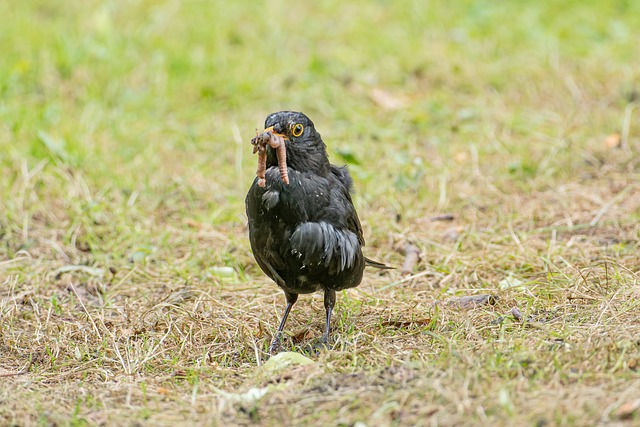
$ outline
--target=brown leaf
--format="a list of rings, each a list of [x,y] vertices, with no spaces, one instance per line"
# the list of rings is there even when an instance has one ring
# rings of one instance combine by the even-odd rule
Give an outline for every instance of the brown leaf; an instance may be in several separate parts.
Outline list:
[[[306,326],[296,332],[291,338],[294,344],[295,343],[299,343],[310,339],[313,338],[314,334],[313,330],[308,326]]]
[[[640,399],[635,399],[637,400],[629,401],[621,405],[615,413],[615,417],[622,419],[627,419],[631,418],[634,414],[640,407]]]
[[[171,393],[171,390],[168,389],[163,387],[159,387],[157,390],[158,393],[162,395],[167,395]]]
[[[393,110],[402,108],[406,104],[405,100],[383,89],[379,88],[373,88],[370,93],[371,99],[379,106],[385,109]]]
[[[609,135],[605,140],[605,144],[606,148],[611,149],[620,147],[622,142],[621,135],[618,131],[614,133]]]
[[[467,152],[463,151],[459,151],[461,152],[458,152],[453,156],[454,160],[458,163],[465,163],[469,157]]]
[[[188,218],[184,220],[185,225],[186,225],[191,228],[200,229],[204,228],[203,227],[203,224],[199,221],[198,221],[194,219]]]
[[[407,275],[412,273],[416,264],[420,261],[420,251],[418,247],[410,243],[407,243],[404,248],[405,258],[402,268],[401,273],[403,275]]]

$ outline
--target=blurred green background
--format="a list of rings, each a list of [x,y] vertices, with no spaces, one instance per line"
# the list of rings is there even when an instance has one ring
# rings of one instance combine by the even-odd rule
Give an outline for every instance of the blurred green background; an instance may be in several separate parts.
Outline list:
[[[486,145],[486,123],[498,123],[523,132],[546,130],[545,123],[570,119],[567,114],[584,114],[579,101],[590,104],[624,98],[638,83],[638,29],[640,25],[640,3],[633,1],[502,2],[376,1],[270,2],[146,1],[27,1],[1,3],[0,107],[2,162],[26,159],[32,164],[43,158],[61,159],[86,172],[94,185],[108,180],[118,186],[144,185],[176,175],[188,180],[199,174],[234,201],[241,197],[238,181],[249,181],[231,168],[240,153],[233,136],[236,128],[245,146],[267,113],[281,109],[303,110],[316,122],[332,151],[351,151],[368,162],[379,160],[364,148],[376,145],[405,151],[422,139],[438,145],[463,141]],[[594,110],[586,132],[603,123]],[[255,163],[244,146],[243,167]],[[380,100],[371,99],[374,89],[381,90]],[[514,139],[506,145],[523,143]]]
[[[348,163],[355,178],[356,204],[369,212],[374,232],[400,214],[410,221],[435,211],[491,204],[491,195],[477,190],[491,185],[506,194],[516,191],[529,192],[575,178],[583,166],[584,152],[598,151],[605,136],[621,129],[626,106],[638,96],[640,3],[635,1],[584,2],[386,1],[324,2],[90,1],[32,1],[0,3],[0,46],[0,163],[2,170],[0,189],[7,218],[4,226],[11,238],[26,238],[24,218],[37,212],[72,235],[73,224],[102,217],[103,232],[86,226],[87,239],[99,240],[107,253],[116,234],[146,237],[155,235],[154,225],[168,222],[166,217],[151,219],[162,208],[207,224],[244,224],[243,200],[257,164],[248,142],[268,113],[284,109],[307,112],[323,135],[334,163]],[[42,169],[44,177],[25,201],[17,195],[26,170]],[[80,176],[84,190],[74,190]]]

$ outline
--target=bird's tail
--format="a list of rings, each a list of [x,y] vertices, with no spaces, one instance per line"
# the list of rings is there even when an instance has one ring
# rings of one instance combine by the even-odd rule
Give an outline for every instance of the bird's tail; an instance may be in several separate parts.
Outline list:
[[[374,267],[380,269],[395,269],[395,267],[387,266],[387,265],[368,258],[364,256],[366,266],[369,266]]]

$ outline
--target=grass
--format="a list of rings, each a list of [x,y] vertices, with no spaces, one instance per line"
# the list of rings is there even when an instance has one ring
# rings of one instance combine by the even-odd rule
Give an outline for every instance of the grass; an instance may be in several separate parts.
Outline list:
[[[174,1],[75,2],[33,0],[1,4],[0,99],[0,418],[5,425],[317,425],[613,425],[638,422],[633,404],[640,394],[639,285],[640,189],[638,94],[640,83],[640,5],[632,1],[590,2],[358,2],[281,3]],[[335,163],[348,163],[355,181],[355,202],[364,225],[368,256],[400,267],[404,243],[416,243],[423,256],[412,277],[369,271],[359,288],[339,295],[334,320],[335,347],[316,356],[304,350],[322,333],[322,296],[301,297],[288,322],[285,348],[308,355],[314,363],[262,375],[264,355],[285,303],[282,293],[260,272],[249,251],[243,200],[257,165],[248,142],[269,112],[285,109],[303,110],[317,123]],[[465,311],[442,302],[451,297],[496,294],[498,303]],[[452,223],[429,219],[440,214],[454,214]],[[523,313],[520,321],[511,314],[515,306]]]

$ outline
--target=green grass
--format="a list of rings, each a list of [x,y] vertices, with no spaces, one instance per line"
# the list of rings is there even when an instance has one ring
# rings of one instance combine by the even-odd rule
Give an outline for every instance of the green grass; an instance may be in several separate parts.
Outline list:
[[[281,424],[376,425],[577,425],[612,424],[640,416],[629,409],[640,392],[639,260],[640,216],[639,110],[640,72],[640,3],[633,1],[444,2],[376,1],[302,3],[171,1],[72,2],[32,0],[0,4],[0,245],[0,418],[6,425],[277,425]],[[301,297],[288,322],[285,348],[307,354],[315,363],[264,376],[257,374],[285,303],[282,293],[261,272],[250,255],[243,201],[257,166],[249,141],[268,113],[284,109],[302,110],[314,120],[335,163],[348,163],[355,182],[355,200],[365,232],[368,256],[400,267],[404,243],[413,241],[423,253],[414,278],[369,270],[359,288],[339,295],[333,324],[335,345],[332,351],[309,355],[306,348],[322,333],[322,296]],[[436,300],[487,293],[499,296],[497,304],[464,311]],[[257,389],[267,393],[255,402],[238,397]],[[429,221],[440,214],[454,214],[454,222]],[[510,310],[518,306],[524,321],[515,320]]]

